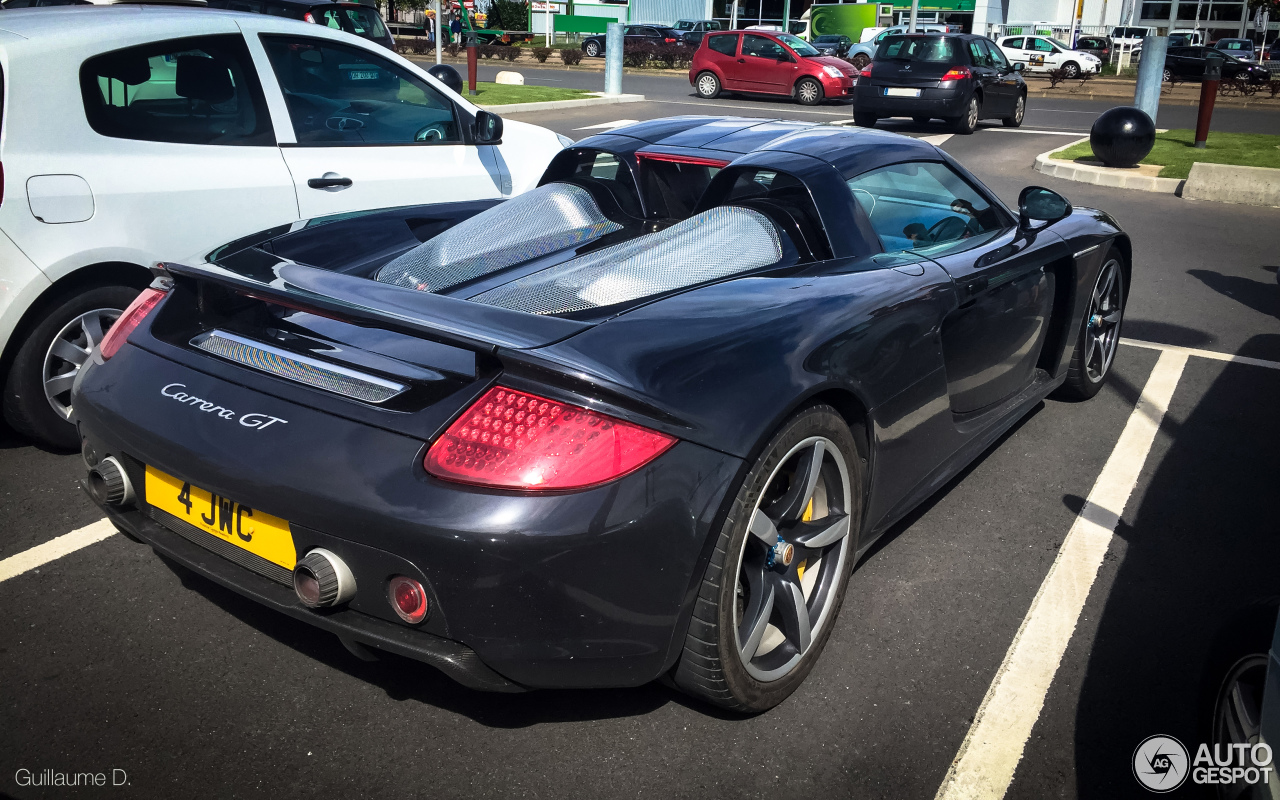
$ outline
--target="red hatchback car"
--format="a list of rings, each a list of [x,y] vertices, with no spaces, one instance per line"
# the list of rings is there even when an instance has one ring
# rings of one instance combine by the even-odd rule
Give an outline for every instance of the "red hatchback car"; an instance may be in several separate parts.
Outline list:
[[[802,39],[787,33],[749,32],[736,31],[706,35],[694,56],[689,74],[690,81],[699,96],[708,99],[715,98],[723,91],[792,96],[803,105],[814,105],[826,99],[850,97],[858,72],[852,65],[836,57],[824,56]]]

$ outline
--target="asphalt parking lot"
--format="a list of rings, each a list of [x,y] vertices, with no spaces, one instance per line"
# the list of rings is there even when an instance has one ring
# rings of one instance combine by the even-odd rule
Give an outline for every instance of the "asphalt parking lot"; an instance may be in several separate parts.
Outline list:
[[[99,790],[139,796],[293,796],[532,797],[933,797],[943,783],[1052,565],[1131,421],[1152,415],[1139,401],[1157,374],[1173,381],[1165,411],[1043,701],[1005,796],[1021,798],[1142,796],[1129,768],[1137,742],[1158,732],[1196,743],[1203,668],[1218,632],[1234,613],[1280,587],[1280,494],[1274,490],[1280,385],[1280,211],[1080,185],[1032,172],[1033,155],[1083,136],[1101,104],[1031,102],[1023,131],[986,128],[966,138],[900,121],[889,125],[911,135],[931,135],[1012,205],[1026,184],[1046,185],[1074,202],[1111,211],[1134,239],[1134,277],[1124,336],[1110,384],[1090,403],[1044,402],[958,478],[900,524],[860,562],[827,650],[804,686],[778,709],[752,719],[723,715],[660,685],[621,690],[491,695],[466,690],[430,669],[392,655],[372,664],[357,660],[337,642],[193,575],[118,535],[0,581],[0,601],[9,609],[0,631],[0,793],[22,798],[66,794],[16,785],[16,770],[126,771],[127,785]],[[79,456],[44,452],[0,430],[0,562],[101,518],[76,484],[84,469]],[[723,113],[830,121],[850,110],[736,99],[701,104],[674,80],[645,91],[650,102],[518,115],[578,139],[619,121],[688,113]],[[1275,131],[1280,114],[1222,109],[1223,128]],[[1160,125],[1178,125],[1183,110],[1169,109]],[[1167,366],[1186,352],[1192,350],[1174,376]]]

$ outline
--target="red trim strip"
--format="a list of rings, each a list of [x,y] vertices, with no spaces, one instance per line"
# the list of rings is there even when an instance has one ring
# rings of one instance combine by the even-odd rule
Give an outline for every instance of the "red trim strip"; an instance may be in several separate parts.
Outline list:
[[[715,167],[722,168],[730,164],[727,160],[704,157],[652,152],[636,151],[636,159]]]

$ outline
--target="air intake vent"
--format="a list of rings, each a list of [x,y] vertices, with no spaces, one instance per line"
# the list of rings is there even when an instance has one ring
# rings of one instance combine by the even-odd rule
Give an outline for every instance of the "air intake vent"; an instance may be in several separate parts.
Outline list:
[[[369,403],[382,403],[406,391],[407,386],[281,349],[219,330],[215,330],[192,339],[191,345],[208,353],[253,369],[316,388]]]

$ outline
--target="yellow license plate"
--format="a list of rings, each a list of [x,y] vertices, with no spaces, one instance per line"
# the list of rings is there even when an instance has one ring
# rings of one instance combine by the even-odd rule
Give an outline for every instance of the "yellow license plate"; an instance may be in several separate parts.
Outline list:
[[[145,487],[147,503],[197,528],[292,571],[297,560],[288,521],[219,496],[147,465]]]

